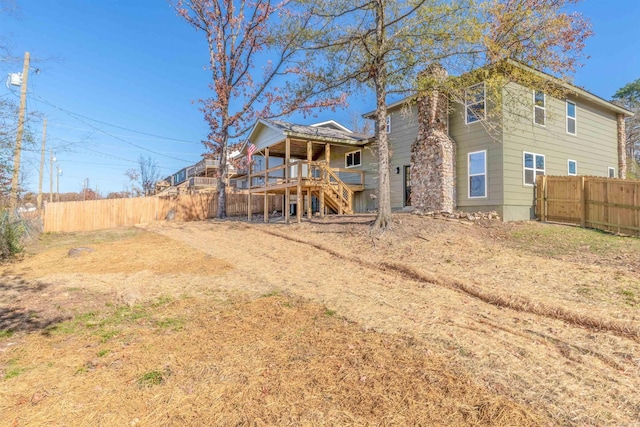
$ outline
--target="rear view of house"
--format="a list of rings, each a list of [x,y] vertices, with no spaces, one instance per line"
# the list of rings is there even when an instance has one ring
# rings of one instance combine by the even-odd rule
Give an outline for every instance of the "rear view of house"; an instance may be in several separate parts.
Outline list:
[[[464,211],[497,211],[504,220],[527,220],[534,217],[534,184],[537,175],[584,175],[617,177],[620,170],[619,163],[624,163],[624,118],[630,112],[577,87],[566,85],[566,98],[560,99],[539,90],[510,81],[500,89],[501,114],[492,118],[491,112],[495,105],[489,97],[485,82],[479,81],[467,87],[461,102],[449,102],[446,127],[448,135],[453,142],[452,167],[455,185],[448,189],[457,209]],[[412,163],[412,147],[418,137],[422,118],[418,118],[418,106],[412,98],[388,105],[387,129],[393,155],[391,159],[391,195],[392,207],[397,209],[410,206],[417,196],[416,191],[441,191],[437,188],[412,185],[412,174],[417,168]],[[424,167],[432,167],[448,159],[439,159]]]

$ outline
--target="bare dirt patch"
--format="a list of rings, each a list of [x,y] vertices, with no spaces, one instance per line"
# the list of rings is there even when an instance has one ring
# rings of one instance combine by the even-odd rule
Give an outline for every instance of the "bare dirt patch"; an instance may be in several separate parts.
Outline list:
[[[293,225],[236,222],[156,223],[143,230],[50,237],[20,264],[5,267],[0,295],[2,308],[23,308],[23,320],[44,320],[0,341],[0,420],[21,425],[57,423],[64,412],[74,416],[69,425],[179,425],[199,423],[210,425],[384,425],[633,425],[640,416],[640,344],[633,333],[640,325],[634,296],[640,293],[638,270],[624,267],[615,251],[635,262],[635,242],[604,235],[566,234],[564,228],[533,224],[504,224],[491,221],[474,225],[399,214],[393,231],[374,239],[367,233],[372,216],[336,217]],[[69,248],[88,246],[95,250],[69,259]]]

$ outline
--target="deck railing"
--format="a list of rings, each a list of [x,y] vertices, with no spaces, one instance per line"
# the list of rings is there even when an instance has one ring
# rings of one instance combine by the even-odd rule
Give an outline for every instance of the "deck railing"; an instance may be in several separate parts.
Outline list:
[[[194,165],[194,172],[196,176],[203,172],[204,171],[208,168],[215,168],[219,167],[219,163],[220,164],[218,159],[204,159]]]
[[[191,177],[189,180],[189,187],[215,187],[217,184],[217,178],[203,177]]]

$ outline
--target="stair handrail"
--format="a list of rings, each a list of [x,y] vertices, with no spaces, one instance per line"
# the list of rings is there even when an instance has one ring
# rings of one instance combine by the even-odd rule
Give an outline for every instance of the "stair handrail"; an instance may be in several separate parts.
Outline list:
[[[337,193],[340,200],[340,205],[346,207],[352,213],[352,202],[354,193],[339,177],[329,166],[326,162],[322,163],[319,162],[321,169],[325,175],[323,178],[323,183],[331,185],[333,184],[331,180],[332,179],[336,181],[334,182],[338,185],[338,189]]]

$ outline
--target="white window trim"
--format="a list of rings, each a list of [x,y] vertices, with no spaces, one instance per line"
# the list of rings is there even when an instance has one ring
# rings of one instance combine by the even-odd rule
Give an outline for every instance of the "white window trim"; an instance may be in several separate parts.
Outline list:
[[[578,175],[577,170],[577,161],[570,159],[568,159],[567,162],[567,172],[568,176],[576,176]],[[570,163],[573,162],[575,163],[575,173],[572,174],[570,171]]]
[[[386,125],[385,129],[387,134],[391,133],[391,128],[392,130],[391,123],[391,114],[388,114],[386,118]]]
[[[544,161],[544,169],[542,169],[543,175],[546,174],[546,159],[545,155],[531,152],[523,152],[522,162],[523,170],[523,185],[527,187],[534,187],[537,175],[536,172],[538,170],[536,167],[536,156],[543,157]],[[526,176],[525,171],[528,169],[532,169],[534,173],[534,183],[530,184],[526,183]],[[525,165],[525,158],[526,154],[530,154],[534,156],[533,162],[534,166],[533,168],[527,168]]]
[[[467,158],[467,175],[468,197],[469,199],[473,199],[488,198],[487,184],[488,186],[487,171],[487,150],[480,150],[473,152],[469,152]],[[470,174],[470,158],[472,154],[484,153],[484,173],[480,174]],[[471,191],[470,178],[473,176],[483,176],[485,177],[484,182],[484,196],[471,196]]]
[[[471,124],[479,122],[486,120],[486,108],[487,110],[486,101],[486,88],[485,81],[477,84],[470,86],[465,89],[465,101],[464,106],[465,124]],[[483,117],[479,117],[475,116],[478,120],[469,121],[469,116],[468,111],[469,105],[467,98],[467,92],[474,87],[482,85],[483,89]],[[479,104],[477,102],[471,105]]]
[[[565,112],[566,114],[566,133],[570,135],[577,135],[577,127],[578,129],[577,120],[577,105],[575,102],[569,101],[567,99],[566,104]],[[575,124],[575,132],[573,133],[569,132],[569,128],[568,124],[570,118],[574,120]],[[575,116],[574,117],[570,117],[568,112],[569,106],[571,103],[574,107]]]
[[[546,127],[546,95],[547,94],[542,91],[536,90],[534,89],[532,94],[533,98],[533,121],[534,125],[542,127]],[[537,108],[542,109],[543,113],[543,124],[536,123],[536,110]],[[541,92],[543,96],[543,106],[541,107],[536,104],[536,92]]]
[[[362,150],[355,150],[353,151],[352,151],[345,153],[345,168],[352,168],[362,166]],[[357,152],[361,153],[360,154],[360,163],[358,164],[354,164],[350,166],[347,165],[347,158],[349,154],[352,154]]]
[[[613,178],[616,178],[616,171],[615,167],[608,167],[607,174],[608,179],[610,176],[611,178],[611,173],[609,172],[613,171]]]

